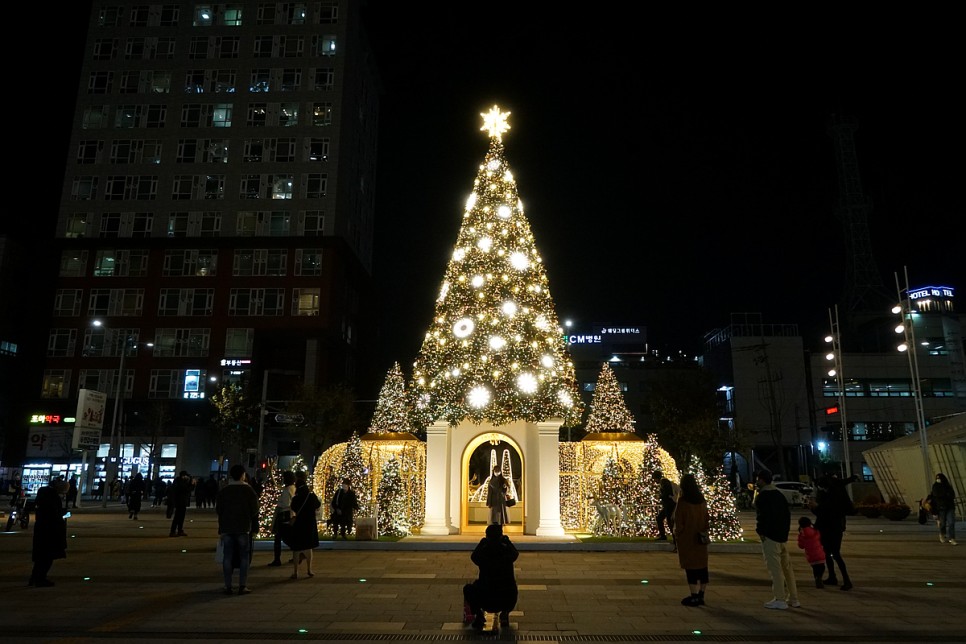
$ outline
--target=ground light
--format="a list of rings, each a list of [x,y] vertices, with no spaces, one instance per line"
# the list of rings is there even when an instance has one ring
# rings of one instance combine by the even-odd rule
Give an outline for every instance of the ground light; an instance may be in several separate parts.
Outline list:
[[[92,579],[89,577],[82,577],[83,581],[89,581]]]
[[[932,586],[934,585],[933,582],[926,582],[926,586]]]
[[[300,628],[297,632],[303,634],[307,633],[308,631],[308,630],[304,628]]]
[[[702,633],[702,631],[698,630],[693,630],[691,633],[694,635],[701,635]]]
[[[360,578],[359,581],[361,583],[365,583],[367,580],[364,578]]]
[[[641,580],[641,584],[647,585],[649,582],[649,581],[645,579],[646,580]]]

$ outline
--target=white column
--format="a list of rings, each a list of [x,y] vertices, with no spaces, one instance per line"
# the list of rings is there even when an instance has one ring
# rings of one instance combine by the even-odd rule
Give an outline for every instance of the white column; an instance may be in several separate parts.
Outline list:
[[[437,422],[427,427],[426,468],[426,503],[424,523],[420,534],[433,535],[448,535],[458,531],[451,526],[451,519],[449,515],[450,479],[451,460],[450,455],[450,428],[447,422]]]
[[[559,429],[563,422],[558,419],[549,421],[537,423],[538,439],[538,454],[540,474],[539,479],[539,493],[540,515],[536,532],[536,536],[564,536],[565,532],[562,526],[560,518],[559,469]]]

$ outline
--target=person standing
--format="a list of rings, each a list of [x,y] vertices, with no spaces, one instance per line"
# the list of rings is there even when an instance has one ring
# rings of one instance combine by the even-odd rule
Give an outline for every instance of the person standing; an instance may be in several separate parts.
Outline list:
[[[77,509],[78,488],[77,481],[77,474],[70,476],[68,491],[67,489],[65,508],[72,507],[73,509]]]
[[[653,479],[659,483],[659,499],[661,507],[656,519],[658,532],[657,540],[667,540],[667,532],[674,534],[674,516],[676,503],[674,486],[669,479],[664,476],[662,471],[658,470],[653,473]],[[665,522],[667,526],[665,529]]]
[[[66,521],[60,495],[66,493],[69,484],[62,479],[56,479],[39,489],[35,501],[35,517],[32,550],[33,569],[28,582],[28,586],[49,587],[55,584],[47,576],[54,560],[66,558],[67,540]]]
[[[321,506],[321,502],[315,494],[307,487],[307,474],[303,471],[299,471],[295,476],[295,493],[291,502],[291,511],[294,517],[288,536],[287,543],[293,552],[293,561],[294,569],[291,578],[297,580],[301,561],[306,561],[307,577],[314,577],[312,569],[313,551],[319,544],[317,511]],[[348,509],[350,518],[352,510]]]
[[[828,571],[828,578],[823,581],[823,585],[839,585],[835,567],[836,563],[842,578],[841,590],[847,591],[853,588],[841,550],[846,524],[846,517],[851,507],[851,501],[844,486],[836,478],[822,478],[818,483],[815,499],[809,502],[809,507],[816,517],[815,528],[820,534],[820,541],[825,554],[825,561]]]
[[[247,578],[251,560],[252,541],[258,529],[258,500],[254,491],[247,482],[247,471],[243,465],[237,464],[231,467],[230,472],[231,482],[218,492],[215,502],[215,508],[218,519],[218,530],[223,548],[223,560],[224,594],[232,594],[232,580],[234,568],[239,568],[238,594],[243,595],[252,592],[247,586]]]
[[[274,557],[268,566],[282,566],[281,557],[282,535],[283,526],[288,527],[292,519],[291,503],[296,491],[295,483],[296,479],[295,474],[289,470],[282,472],[282,485],[276,505],[272,527],[274,538]]]
[[[785,610],[790,606],[796,608],[801,606],[798,595],[796,582],[787,545],[790,528],[791,514],[789,506],[784,496],[773,483],[773,475],[767,471],[760,471],[756,478],[758,493],[754,501],[756,512],[756,531],[761,540],[763,558],[772,583],[773,599],[764,603],[764,608]]]
[[[127,499],[129,512],[129,519],[137,520],[141,509],[142,501],[145,490],[145,485],[142,474],[138,471],[132,478],[130,482]]]
[[[503,525],[509,523],[506,502],[509,489],[509,483],[503,475],[499,465],[495,466],[487,484],[487,490],[486,505],[490,510],[489,524],[494,524]]]
[[[955,508],[955,492],[946,475],[940,472],[936,474],[936,478],[931,489],[930,498],[933,510],[937,517],[937,523],[939,530],[939,539],[941,543],[947,542],[952,545],[957,545],[955,530],[956,523]]]
[[[680,567],[685,570],[687,581],[691,594],[680,601],[683,606],[695,607],[704,605],[705,590],[709,582],[708,563],[708,545],[709,515],[706,501],[694,474],[685,474],[680,481],[681,494],[676,504],[672,525],[674,539],[677,549]]]
[[[799,548],[803,550],[807,561],[812,570],[816,588],[820,589],[824,588],[823,576],[826,568],[826,554],[821,543],[821,537],[819,532],[813,525],[809,518],[804,516],[799,518],[799,524],[797,544]]]
[[[359,510],[358,500],[355,493],[351,488],[351,480],[343,477],[341,486],[335,493],[330,503],[335,526],[344,540],[347,540],[347,532],[351,532],[353,523],[353,514],[355,510]]]
[[[172,483],[168,492],[170,504],[173,510],[171,528],[170,526],[169,537],[182,536],[187,536],[184,530],[184,522],[187,508],[190,503],[191,493],[192,489],[190,476],[187,471],[182,470],[179,475]]]
[[[484,536],[471,554],[471,561],[479,567],[478,579],[472,583],[464,585],[463,590],[465,603],[474,617],[472,627],[477,630],[482,630],[485,623],[484,611],[499,612],[499,621],[501,626],[509,626],[509,614],[515,607],[518,597],[518,588],[514,575],[513,565],[519,554],[509,537],[503,534],[502,524],[495,523],[487,526]]]

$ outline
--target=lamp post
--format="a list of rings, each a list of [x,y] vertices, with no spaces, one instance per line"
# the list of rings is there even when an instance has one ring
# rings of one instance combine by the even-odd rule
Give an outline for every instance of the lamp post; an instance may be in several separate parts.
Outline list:
[[[831,350],[825,358],[833,363],[833,367],[828,371],[828,375],[835,378],[838,397],[843,453],[843,479],[847,480],[851,475],[851,469],[849,443],[849,433],[847,421],[844,372],[842,363],[841,340],[838,310],[837,304],[834,309],[829,309],[830,334],[825,338],[825,342],[831,345]],[[852,488],[846,487],[851,492]]]
[[[924,477],[926,489],[930,489],[932,479],[930,471],[928,452],[928,445],[919,373],[913,317],[908,297],[909,285],[907,268],[904,266],[905,289],[901,289],[898,274],[894,272],[896,283],[898,302],[891,312],[900,316],[900,324],[895,328],[895,332],[903,334],[903,342],[896,348],[901,352],[905,352],[908,359],[915,410],[917,427],[919,432]]]

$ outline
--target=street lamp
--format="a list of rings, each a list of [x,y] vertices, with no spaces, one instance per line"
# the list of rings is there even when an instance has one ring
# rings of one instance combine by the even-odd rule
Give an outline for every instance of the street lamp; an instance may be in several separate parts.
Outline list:
[[[831,350],[826,356],[826,360],[832,362],[832,368],[827,372],[828,376],[836,379],[843,451],[843,481],[851,477],[851,469],[849,443],[849,434],[846,410],[845,379],[842,362],[841,341],[838,308],[836,304],[834,310],[829,308],[830,334],[825,337],[825,342],[831,345]]]
[[[138,346],[133,334],[125,332],[123,336],[123,343],[119,350],[120,355],[113,416],[110,437],[109,448],[104,470],[105,476],[102,498],[102,507],[107,507],[108,497],[110,492],[109,487],[111,481],[109,468],[113,468],[113,474],[117,475],[116,452],[116,441],[118,425],[122,413],[123,403],[123,391],[125,358],[132,346]],[[93,320],[93,326],[110,331],[101,320]],[[117,339],[122,336],[119,331],[112,331],[113,336],[111,345],[115,346]],[[154,346],[150,342],[147,346]]]
[[[900,322],[895,329],[896,334],[903,334],[903,342],[897,346],[898,351],[906,353],[909,365],[917,426],[920,436],[920,443],[926,489],[930,488],[932,479],[930,471],[928,452],[928,445],[919,373],[913,317],[908,297],[909,285],[907,268],[904,266],[905,289],[901,289],[898,274],[894,272],[897,290],[898,304],[892,308],[892,313],[900,316]]]

